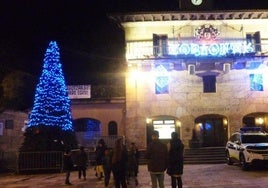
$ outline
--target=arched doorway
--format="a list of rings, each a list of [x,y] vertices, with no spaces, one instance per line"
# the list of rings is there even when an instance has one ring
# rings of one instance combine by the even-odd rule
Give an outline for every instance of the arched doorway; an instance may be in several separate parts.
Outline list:
[[[251,113],[244,116],[242,122],[243,120],[243,125],[246,127],[253,127],[257,126],[262,127],[267,133],[268,131],[268,113],[264,112],[254,112],[256,113]]]
[[[75,132],[79,145],[90,148],[95,146],[96,139],[95,138],[100,136],[101,134],[101,122],[98,120],[91,118],[78,118],[80,119],[75,119],[73,122]]]
[[[216,147],[225,146],[226,143],[228,138],[228,122],[226,117],[221,115],[215,114],[210,114],[206,115],[200,116],[196,118],[195,123],[194,131],[193,133],[200,142],[201,143],[201,147]]]

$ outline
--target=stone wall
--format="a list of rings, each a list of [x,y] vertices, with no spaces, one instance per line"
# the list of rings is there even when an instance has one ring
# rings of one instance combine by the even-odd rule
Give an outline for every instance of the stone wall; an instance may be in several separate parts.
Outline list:
[[[126,79],[126,123],[128,132],[127,137],[137,142],[142,147],[146,147],[146,119],[154,116],[165,115],[176,117],[181,123],[181,134],[183,142],[187,146],[192,136],[192,130],[194,126],[196,118],[203,115],[212,114],[218,114],[226,117],[228,121],[228,137],[234,132],[243,126],[242,120],[244,116],[251,113],[260,112],[268,113],[268,90],[267,92],[268,81],[267,74],[263,74],[266,69],[260,70],[243,69],[241,70],[232,70],[226,74],[221,72],[216,78],[216,93],[204,93],[202,77],[196,75],[189,75],[187,71],[176,71],[174,70],[169,72],[169,94],[156,95],[155,90],[154,75],[150,72],[140,72],[138,77],[133,78],[130,74]],[[264,91],[251,91],[249,74],[254,74],[260,72],[263,76],[263,83]]]
[[[0,151],[3,152],[3,151],[8,152],[17,152],[19,149],[24,140],[23,131],[23,129],[25,125],[25,120],[29,119],[28,118],[28,113],[11,111],[6,111],[0,114],[0,122],[3,122],[3,135],[0,135]],[[13,127],[7,127],[6,121],[13,121]]]

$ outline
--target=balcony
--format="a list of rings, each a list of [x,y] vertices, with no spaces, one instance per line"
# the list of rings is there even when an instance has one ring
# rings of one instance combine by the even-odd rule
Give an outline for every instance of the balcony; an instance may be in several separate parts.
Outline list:
[[[126,57],[128,61],[142,60],[157,59],[177,59],[184,58],[182,59],[197,58],[216,58],[243,57],[257,57],[264,56],[268,55],[268,45],[263,43],[262,44],[250,43],[246,43],[246,39],[229,39],[222,41],[209,42],[205,42],[195,41],[191,39],[178,40],[174,40],[170,39],[159,45],[153,45],[154,42],[152,40],[144,41],[135,41],[127,42]]]
[[[117,98],[121,98],[125,97],[125,86],[123,82],[122,84],[114,85],[95,85],[90,89],[92,89],[91,94],[92,99],[108,99]]]

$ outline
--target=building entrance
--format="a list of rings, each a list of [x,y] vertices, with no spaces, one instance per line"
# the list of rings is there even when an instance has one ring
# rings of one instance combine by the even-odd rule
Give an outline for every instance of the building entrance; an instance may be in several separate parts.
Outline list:
[[[246,116],[243,117],[243,125],[246,127],[253,127],[257,126],[262,128],[264,131],[268,132],[268,113],[266,112],[254,112],[256,113],[251,113],[246,115]]]
[[[226,144],[228,136],[228,124],[227,120],[224,116],[218,115],[206,115],[198,117],[195,121],[194,134],[200,142],[200,146],[203,147],[218,147],[223,146]]]

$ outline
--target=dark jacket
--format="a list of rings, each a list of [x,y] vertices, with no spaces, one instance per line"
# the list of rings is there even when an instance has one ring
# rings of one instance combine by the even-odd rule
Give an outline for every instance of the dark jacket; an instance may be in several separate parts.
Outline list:
[[[79,151],[79,154],[77,156],[77,166],[83,167],[87,167],[88,162],[88,158],[86,152],[84,151]]]
[[[172,139],[171,141],[170,139],[169,148],[168,165],[167,173],[170,175],[179,175],[183,174],[183,154],[184,146],[180,139]]]
[[[105,145],[101,146],[97,146],[96,151],[96,165],[103,165],[104,160],[105,156],[105,151],[107,147],[108,146]]]
[[[135,149],[131,148],[128,152],[128,162],[127,166],[128,170],[129,173],[133,172],[137,173],[138,169],[139,161],[139,153],[138,149]]]
[[[112,165],[112,158],[113,152],[112,154],[112,149],[107,149],[105,153],[104,161],[103,162],[103,166],[104,170],[107,169],[107,170],[111,169]]]
[[[67,171],[72,170],[73,166],[73,162],[70,154],[64,154],[64,162],[63,160],[64,164],[64,170],[69,170]]]
[[[166,170],[167,166],[167,161],[168,153],[167,146],[163,143],[158,140],[153,140],[149,146],[148,147],[146,153],[146,157],[148,160],[148,171],[153,172],[163,172]]]
[[[127,187],[126,184],[126,179],[125,181],[126,175],[127,157],[127,152],[125,148],[123,148],[123,149],[120,153],[120,154],[116,152],[114,148],[112,159],[112,170],[115,183],[115,187],[120,187],[120,183],[122,187]],[[115,157],[116,155],[116,153],[120,155],[120,156]]]

